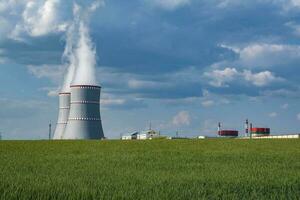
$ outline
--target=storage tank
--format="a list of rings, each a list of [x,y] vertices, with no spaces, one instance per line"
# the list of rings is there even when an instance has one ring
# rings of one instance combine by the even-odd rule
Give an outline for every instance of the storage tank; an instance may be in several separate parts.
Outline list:
[[[251,133],[253,137],[267,136],[270,135],[270,128],[260,128],[254,127],[256,128],[251,128]]]
[[[100,139],[104,138],[104,136],[101,119],[100,112],[100,93],[101,87],[93,85],[71,85],[71,95],[70,112],[64,136],[63,139]]]
[[[57,122],[56,127],[54,134],[53,139],[58,140],[63,138],[63,136],[68,119],[69,115],[70,107],[70,99],[71,93],[65,93],[61,92],[63,93],[59,93],[59,113]]]
[[[238,131],[236,130],[220,130],[219,132],[218,130],[218,135],[224,137],[237,137],[238,135]]]

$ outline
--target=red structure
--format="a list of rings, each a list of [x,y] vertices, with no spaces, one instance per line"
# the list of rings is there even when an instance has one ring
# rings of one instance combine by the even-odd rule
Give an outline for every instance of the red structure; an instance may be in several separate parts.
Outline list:
[[[219,131],[218,132],[219,137],[220,136],[231,137],[237,137],[238,135],[238,131],[234,130],[221,130]]]
[[[251,128],[251,134],[254,136],[261,136],[270,135],[270,128]]]

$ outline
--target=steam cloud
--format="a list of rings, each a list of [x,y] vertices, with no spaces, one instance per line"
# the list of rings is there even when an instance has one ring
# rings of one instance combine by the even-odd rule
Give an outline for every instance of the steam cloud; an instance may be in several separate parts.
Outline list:
[[[66,44],[65,49],[63,55],[63,59],[65,63],[66,66],[67,64],[67,72],[64,78],[64,82],[61,91],[64,92],[70,92],[70,86],[74,76],[76,68],[76,60],[75,56],[73,52],[74,46],[74,41],[73,43],[74,38],[73,36],[74,28],[74,24],[73,24],[71,25],[70,25],[66,34]]]
[[[79,38],[77,46],[75,53],[77,61],[77,66],[75,75],[72,84],[87,85],[97,85],[96,76],[95,78],[96,57],[96,51],[93,46],[89,35],[89,31],[83,21],[81,21],[79,27]]]
[[[68,30],[66,34],[66,44],[63,56],[63,60],[67,66],[67,72],[64,78],[64,83],[61,90],[63,92],[70,92],[70,85],[98,85],[95,74],[96,70],[96,50],[94,46],[90,37],[89,29],[86,24],[88,23],[89,17],[91,13],[97,9],[100,5],[100,1],[95,1],[91,6],[84,10],[83,11],[78,4],[74,3],[73,13],[74,17],[73,22],[69,25]]]

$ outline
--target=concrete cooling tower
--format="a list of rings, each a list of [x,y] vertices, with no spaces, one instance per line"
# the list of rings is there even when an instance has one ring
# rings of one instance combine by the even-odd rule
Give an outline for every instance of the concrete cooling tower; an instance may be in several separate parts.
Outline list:
[[[99,139],[104,138],[101,119],[100,114],[100,95],[101,87],[92,85],[71,85],[71,96],[70,111],[68,121],[63,137],[63,139]]]
[[[70,105],[70,101],[71,93],[59,93],[59,111],[58,120],[54,134],[53,139],[62,139],[69,116]]]

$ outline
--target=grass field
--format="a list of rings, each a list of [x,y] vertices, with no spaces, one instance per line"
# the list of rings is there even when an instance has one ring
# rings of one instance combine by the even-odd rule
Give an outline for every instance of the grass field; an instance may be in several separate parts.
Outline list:
[[[22,199],[26,200],[35,199],[300,199],[300,139],[289,140],[285,139],[279,140],[246,140],[208,139],[206,140],[163,140],[141,141],[6,141],[0,142],[0,199]]]

